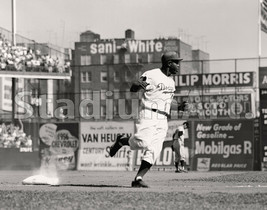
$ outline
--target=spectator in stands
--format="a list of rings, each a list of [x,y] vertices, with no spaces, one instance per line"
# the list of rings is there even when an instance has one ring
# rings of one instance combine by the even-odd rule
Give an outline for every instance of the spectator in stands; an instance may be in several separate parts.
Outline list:
[[[31,71],[38,71],[40,70],[50,72],[64,72],[65,68],[65,65],[61,63],[59,58],[52,58],[51,56],[47,55],[41,55],[41,54],[40,50],[37,50],[33,51],[32,49],[24,47],[25,46],[12,46],[10,42],[4,38],[4,37],[0,32],[0,70],[11,70],[26,71],[24,70]],[[66,66],[69,68],[69,65]]]
[[[25,146],[26,147],[30,147],[32,146],[32,142],[31,137],[30,135],[26,137],[26,135],[23,130],[23,124],[20,129],[19,125],[15,125],[12,123],[5,125],[7,124],[3,123],[0,126],[0,147],[9,148],[15,147],[17,148]],[[21,125],[23,123],[21,121],[20,123]]]

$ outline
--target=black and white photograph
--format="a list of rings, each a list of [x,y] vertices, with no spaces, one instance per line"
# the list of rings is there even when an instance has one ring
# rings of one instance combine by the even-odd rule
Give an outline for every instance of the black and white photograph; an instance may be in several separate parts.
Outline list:
[[[0,0],[0,209],[23,210],[48,210],[73,209],[77,210],[180,209],[260,210],[267,209],[267,0],[57,0]]]

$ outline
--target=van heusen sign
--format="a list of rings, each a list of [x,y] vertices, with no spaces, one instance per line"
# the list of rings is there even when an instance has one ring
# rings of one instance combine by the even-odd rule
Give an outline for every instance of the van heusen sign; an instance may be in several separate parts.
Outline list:
[[[202,74],[193,74],[181,75],[177,75],[174,77],[175,83],[176,86],[180,88],[183,87],[198,87],[207,86],[218,87],[222,86],[233,87],[248,86],[252,86],[254,81],[254,72],[233,72],[229,73],[222,73]]]

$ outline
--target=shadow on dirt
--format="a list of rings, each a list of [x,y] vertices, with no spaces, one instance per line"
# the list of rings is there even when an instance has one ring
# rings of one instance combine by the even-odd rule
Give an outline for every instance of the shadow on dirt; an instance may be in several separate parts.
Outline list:
[[[96,184],[61,184],[59,185],[55,185],[55,187],[65,186],[80,187],[90,187],[105,188],[132,188],[129,186],[124,186],[116,185],[112,185]]]

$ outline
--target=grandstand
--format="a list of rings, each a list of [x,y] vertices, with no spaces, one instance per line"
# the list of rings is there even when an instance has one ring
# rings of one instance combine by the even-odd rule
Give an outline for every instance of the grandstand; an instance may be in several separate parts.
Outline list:
[[[0,86],[3,91],[1,91],[0,96],[2,99],[0,105],[1,115],[2,119],[6,119],[10,118],[10,114],[12,111],[12,120],[14,120],[14,112],[24,111],[15,107],[14,102],[14,97],[16,93],[23,91],[29,91],[35,93],[34,97],[43,93],[52,95],[56,88],[60,86],[59,80],[65,81],[69,81],[71,77],[70,59],[70,55],[65,53],[64,49],[50,44],[41,44],[17,34],[16,35],[16,45],[12,45],[12,33],[4,28],[0,27]],[[50,107],[50,113],[53,108],[54,107]]]
[[[15,45],[13,39],[12,32],[0,27],[0,118],[0,153],[1,155],[0,168],[7,166],[10,168],[24,168],[38,167],[39,163],[39,147],[38,143],[39,135],[39,125],[43,122],[39,114],[39,110],[42,102],[41,95],[46,95],[48,100],[55,101],[57,98],[54,93],[59,91],[64,92],[65,84],[70,81],[72,73],[70,63],[71,59],[70,54],[66,54],[62,48],[48,44],[41,44],[17,34]],[[31,105],[33,112],[28,118],[22,119],[20,113],[24,113],[26,109],[18,105],[16,101],[16,97],[22,93],[27,93],[22,100]],[[55,108],[53,103],[47,103],[43,102],[50,117],[49,120],[53,117]]]
[[[12,36],[11,32],[7,30],[0,27],[0,77],[25,78],[55,79],[70,79],[71,74],[70,67],[70,55],[66,54],[61,50],[50,47],[50,44],[43,44],[37,43],[33,40],[31,40],[19,35],[16,35],[17,42],[16,46],[12,46],[11,37]]]

